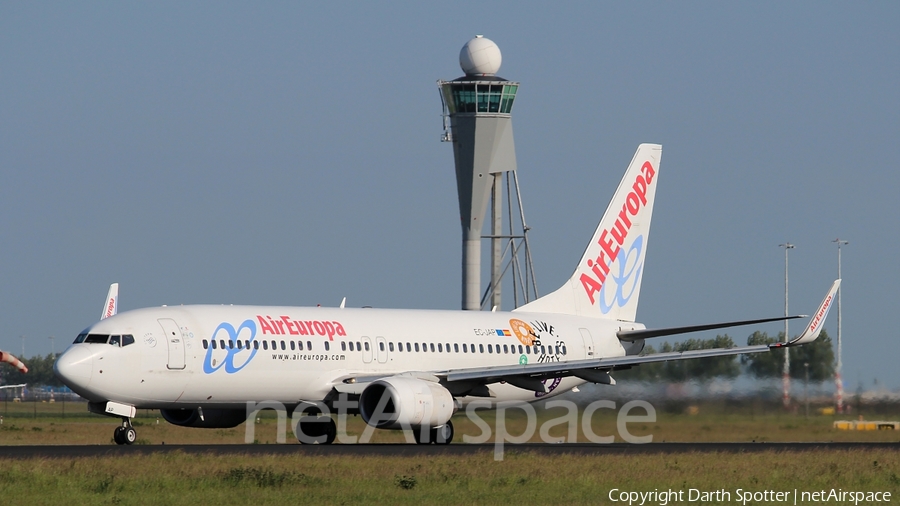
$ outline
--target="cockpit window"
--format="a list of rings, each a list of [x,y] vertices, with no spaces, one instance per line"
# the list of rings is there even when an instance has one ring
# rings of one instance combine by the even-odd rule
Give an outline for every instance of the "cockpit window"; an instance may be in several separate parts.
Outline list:
[[[135,340],[133,336],[134,335],[123,335],[122,338],[122,342],[121,346],[127,346],[129,345],[134,344]]]
[[[85,343],[96,343],[103,344],[107,343],[110,337],[109,335],[101,334],[89,334],[84,340]]]
[[[119,335],[112,335],[108,343],[109,344],[113,346],[119,347],[120,346],[121,336]]]
[[[87,337],[87,333],[80,333],[76,338],[76,339],[73,344],[75,344],[82,343],[85,339]]]

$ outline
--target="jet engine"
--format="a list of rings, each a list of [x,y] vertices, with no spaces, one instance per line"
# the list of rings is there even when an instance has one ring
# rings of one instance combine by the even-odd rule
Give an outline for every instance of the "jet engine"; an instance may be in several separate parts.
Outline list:
[[[440,384],[410,377],[395,376],[375,381],[363,390],[359,400],[359,408],[361,416],[366,423],[377,428],[386,429],[401,429],[405,427],[416,427],[420,426],[437,427],[447,423],[456,409],[456,405],[450,392]]]
[[[238,426],[246,420],[246,414],[245,410],[222,409],[205,409],[201,411],[200,409],[161,409],[160,411],[164,419],[171,424],[179,426],[199,428],[232,428]]]

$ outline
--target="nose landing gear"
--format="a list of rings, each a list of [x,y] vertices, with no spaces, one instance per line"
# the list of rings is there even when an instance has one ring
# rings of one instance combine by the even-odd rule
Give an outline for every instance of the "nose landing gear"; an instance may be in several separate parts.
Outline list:
[[[113,438],[117,445],[132,445],[136,440],[136,432],[132,426],[129,418],[123,418],[122,425],[115,429]]]

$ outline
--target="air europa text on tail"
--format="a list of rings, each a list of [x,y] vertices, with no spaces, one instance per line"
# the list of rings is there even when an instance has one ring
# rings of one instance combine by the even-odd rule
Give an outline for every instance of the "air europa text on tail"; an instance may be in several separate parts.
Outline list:
[[[654,183],[655,170],[649,160],[641,166],[641,173],[637,175],[629,193],[623,203],[614,227],[603,230],[598,241],[601,248],[600,254],[594,259],[588,259],[586,263],[591,272],[582,272],[580,279],[583,287],[592,305],[596,303],[595,294],[599,293],[610,270],[610,266],[619,255],[621,247],[627,238],[632,225],[631,217],[636,216],[641,209],[648,203],[646,196],[648,187]]]

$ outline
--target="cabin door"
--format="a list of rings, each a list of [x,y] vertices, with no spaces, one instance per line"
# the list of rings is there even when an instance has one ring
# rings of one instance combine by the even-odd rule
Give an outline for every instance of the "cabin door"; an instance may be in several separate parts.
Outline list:
[[[185,349],[182,335],[179,327],[175,321],[171,319],[159,319],[158,321],[163,330],[168,349],[168,362],[167,367],[171,370],[181,370],[185,369]]]

